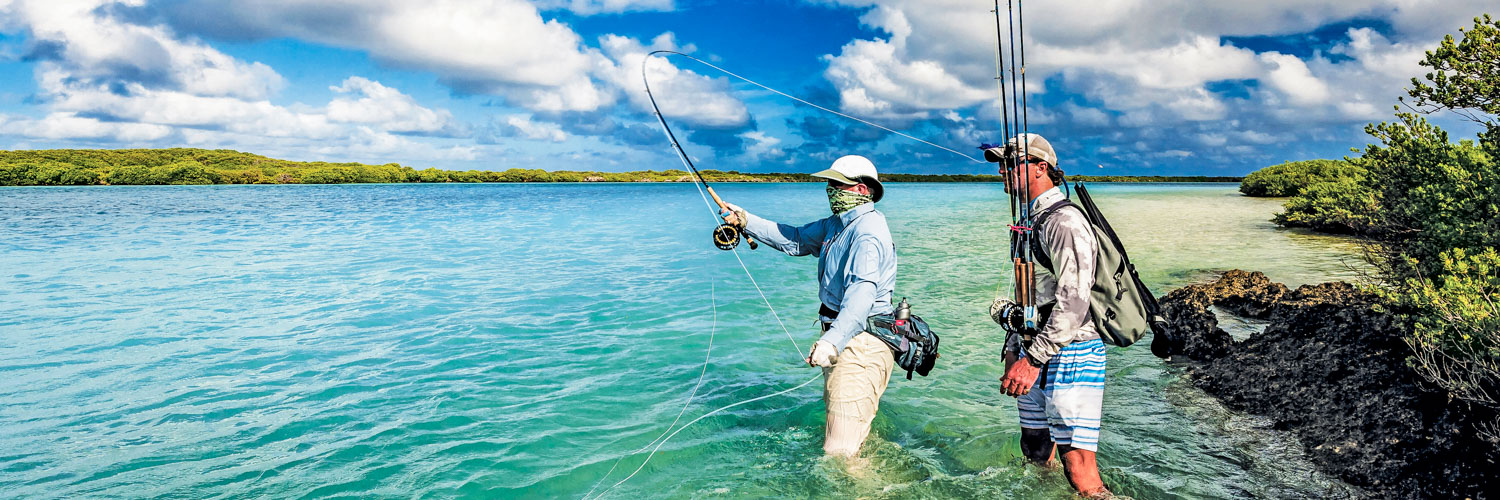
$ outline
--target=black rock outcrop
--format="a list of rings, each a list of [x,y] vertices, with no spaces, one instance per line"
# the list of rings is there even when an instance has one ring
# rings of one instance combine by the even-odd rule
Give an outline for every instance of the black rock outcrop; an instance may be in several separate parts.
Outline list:
[[[1406,363],[1411,352],[1403,340],[1410,327],[1397,317],[1380,311],[1375,298],[1344,282],[1305,286],[1291,291],[1260,273],[1225,272],[1218,281],[1175,289],[1160,300],[1174,331],[1185,337],[1187,349],[1172,361],[1185,366],[1192,382],[1234,409],[1273,418],[1278,428],[1295,432],[1315,462],[1346,481],[1382,498],[1500,498],[1500,457],[1495,444],[1475,436],[1475,425],[1495,417],[1491,411],[1449,399],[1444,392],[1424,383]],[[1270,320],[1265,331],[1238,343],[1219,327],[1211,305],[1239,315]]]

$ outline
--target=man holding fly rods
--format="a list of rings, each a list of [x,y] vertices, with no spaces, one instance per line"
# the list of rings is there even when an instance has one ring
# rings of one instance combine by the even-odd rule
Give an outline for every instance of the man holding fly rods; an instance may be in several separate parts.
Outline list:
[[[1034,328],[1009,329],[1004,348],[1005,373],[1001,381],[1003,393],[1017,397],[1023,455],[1037,463],[1052,466],[1054,452],[1060,456],[1068,480],[1084,498],[1106,498],[1111,495],[1102,483],[1096,462],[1105,378],[1106,348],[1090,315],[1090,303],[1100,242],[1083,212],[1067,202],[1060,186],[1066,181],[1051,143],[1037,134],[1026,133],[1009,140],[1006,146],[986,149],[986,159],[999,163],[999,173],[1005,177],[1006,191],[1033,216],[1021,225],[1037,222],[1032,234],[1019,233],[1012,241],[1017,264],[1017,282],[1022,304],[1038,304]],[[997,298],[990,308],[991,318],[1003,326],[1015,321],[1016,304],[1005,298]],[[1046,273],[1034,273],[1029,257],[1041,262]]]

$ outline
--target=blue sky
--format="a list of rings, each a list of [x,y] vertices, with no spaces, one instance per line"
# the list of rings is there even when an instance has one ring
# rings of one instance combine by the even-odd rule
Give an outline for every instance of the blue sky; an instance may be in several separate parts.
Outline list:
[[[810,101],[961,151],[1002,139],[994,78],[995,26],[989,2],[918,0],[721,1],[625,0],[378,0],[233,2],[198,0],[0,0],[0,67],[10,77],[0,82],[0,147],[11,149],[161,147],[227,148],[296,160],[357,161],[455,169],[658,170],[680,166],[650,112],[641,83],[641,60],[652,49],[676,49]],[[1340,157],[1367,143],[1364,124],[1390,119],[1396,99],[1417,75],[1422,53],[1485,11],[1487,2],[1402,0],[1225,2],[1084,0],[1025,4],[1029,129],[1050,138],[1069,173],[1135,175],[1238,175],[1288,160]],[[814,171],[843,154],[869,155],[883,172],[983,173],[989,166],[772,95],[685,58],[654,58],[647,65],[660,106],[700,168],[757,172]],[[1474,128],[1450,116],[1434,117],[1459,137],[1471,136]]]

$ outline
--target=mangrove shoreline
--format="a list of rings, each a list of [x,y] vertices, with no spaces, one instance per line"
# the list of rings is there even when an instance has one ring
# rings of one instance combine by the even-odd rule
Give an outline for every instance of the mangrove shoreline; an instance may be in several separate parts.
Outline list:
[[[0,151],[0,186],[275,184],[422,183],[567,183],[590,182],[694,182],[694,178],[684,170],[616,172],[584,171],[549,171],[537,169],[510,169],[501,171],[418,169],[394,163],[375,165],[357,163],[303,162],[276,159],[232,150],[211,150],[184,148],[162,149],[80,150],[34,150]],[[701,174],[708,182],[823,182],[805,173],[745,173],[734,171],[701,170]],[[1241,177],[1207,176],[1069,176],[1070,180],[1088,182],[1241,182]],[[889,173],[880,175],[883,182],[1002,182],[999,175],[945,174],[940,175]]]

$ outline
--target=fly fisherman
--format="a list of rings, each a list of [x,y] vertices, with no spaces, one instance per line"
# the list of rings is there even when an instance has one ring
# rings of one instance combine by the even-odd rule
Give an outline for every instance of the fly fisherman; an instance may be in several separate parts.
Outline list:
[[[867,436],[895,363],[891,349],[881,340],[865,331],[868,316],[890,313],[898,260],[885,217],[873,205],[882,198],[883,188],[873,164],[863,156],[848,155],[835,160],[830,168],[812,175],[827,180],[827,192],[832,215],[799,227],[776,223],[748,213],[744,209],[726,202],[725,222],[742,228],[747,235],[791,256],[818,255],[821,338],[812,346],[807,362],[824,370],[826,421],[824,450],[827,455],[855,456]]]
[[[1038,310],[1051,312],[1038,315],[1038,329],[1007,335],[1004,350],[1005,374],[1001,380],[1003,393],[1018,398],[1022,450],[1028,459],[1051,467],[1054,450],[1060,456],[1068,479],[1081,496],[1092,498],[1110,496],[1099,475],[1095,456],[1100,432],[1105,374],[1105,347],[1090,316],[1090,291],[1093,286],[1099,242],[1083,212],[1064,206],[1048,216],[1044,228],[1034,228],[1038,233],[1033,251],[1050,260],[1053,271],[1036,274],[1033,284]],[[1034,217],[1066,198],[1058,186],[1065,181],[1055,152],[1048,141],[1037,134],[1021,134],[1004,147],[986,150],[986,157],[1001,164],[999,173],[1006,177],[1006,191],[1013,196],[1029,196],[1030,210]],[[998,298],[989,311],[993,320],[1005,326],[1002,310],[1007,300]]]

